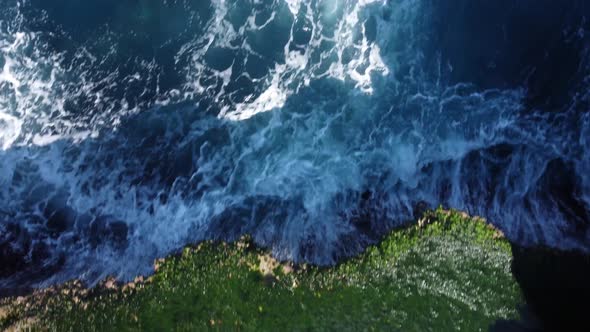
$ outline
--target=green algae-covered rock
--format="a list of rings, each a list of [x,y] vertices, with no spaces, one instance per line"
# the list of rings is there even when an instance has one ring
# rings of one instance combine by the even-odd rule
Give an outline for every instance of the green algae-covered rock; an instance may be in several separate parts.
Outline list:
[[[510,245],[499,232],[480,219],[470,218],[458,212],[439,210],[427,213],[416,225],[394,231],[377,246],[369,248],[361,255],[330,269],[278,262],[245,239],[234,244],[204,243],[195,248],[186,248],[181,255],[156,262],[156,274],[145,280],[139,278],[133,283],[119,286],[109,279],[92,290],[86,290],[77,282],[37,293],[29,297],[6,301],[0,312],[0,328],[31,326],[60,331],[109,330],[241,330],[256,331],[307,330],[486,331],[496,320],[517,318],[517,307],[521,302],[520,291],[510,272],[511,256]]]

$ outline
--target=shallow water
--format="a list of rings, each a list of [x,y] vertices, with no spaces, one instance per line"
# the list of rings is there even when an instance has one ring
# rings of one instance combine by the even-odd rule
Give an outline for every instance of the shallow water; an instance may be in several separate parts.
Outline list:
[[[17,286],[41,286],[77,277],[91,283],[111,274],[123,279],[150,272],[153,259],[202,239],[233,239],[246,232],[281,258],[327,264],[356,253],[394,227],[414,218],[416,205],[449,206],[487,217],[514,241],[524,245],[541,243],[560,248],[589,249],[590,178],[589,51],[590,5],[583,1],[456,1],[443,3],[425,0],[211,0],[146,1],[0,0],[0,211],[0,288],[7,292]]]

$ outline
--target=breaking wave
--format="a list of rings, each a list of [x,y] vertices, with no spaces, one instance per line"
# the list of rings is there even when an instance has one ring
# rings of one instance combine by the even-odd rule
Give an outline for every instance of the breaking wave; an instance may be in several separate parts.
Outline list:
[[[525,245],[543,243],[554,247],[588,249],[590,201],[589,22],[590,6],[583,1],[457,1],[441,3],[427,0],[210,0],[142,1],[4,0],[0,15],[0,260],[0,289],[7,293],[19,287],[41,286],[74,278],[93,283],[110,274],[125,279],[151,271],[153,260],[191,243],[208,239],[235,239],[246,232],[281,258],[327,265],[358,252],[389,230],[415,218],[420,207],[444,205],[487,217],[513,240]]]

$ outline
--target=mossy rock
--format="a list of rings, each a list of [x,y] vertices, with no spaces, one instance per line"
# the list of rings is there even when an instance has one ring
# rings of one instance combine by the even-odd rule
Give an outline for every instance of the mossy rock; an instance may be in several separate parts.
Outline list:
[[[43,330],[73,331],[138,330],[246,330],[250,331],[311,330],[472,331],[486,331],[497,319],[517,319],[517,307],[522,301],[518,286],[510,272],[511,256],[510,245],[498,231],[480,219],[471,218],[458,212],[439,210],[427,213],[418,224],[394,231],[378,245],[369,248],[361,255],[333,267],[326,268],[278,262],[262,250],[257,248],[246,238],[232,244],[205,242],[196,247],[187,248],[179,255],[157,261],[155,274],[147,279],[139,278],[133,283],[120,285],[109,279],[89,291],[76,282],[35,293],[29,297],[4,301],[5,315],[0,317],[0,328],[31,327]]]

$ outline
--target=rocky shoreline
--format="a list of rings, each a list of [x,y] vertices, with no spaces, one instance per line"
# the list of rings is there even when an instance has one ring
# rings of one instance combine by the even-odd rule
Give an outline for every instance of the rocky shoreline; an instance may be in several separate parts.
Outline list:
[[[535,249],[516,248],[505,239],[502,233],[480,218],[472,218],[461,212],[438,209],[426,212],[418,222],[392,232],[377,245],[369,248],[361,255],[329,268],[278,262],[264,250],[256,247],[247,236],[234,243],[204,243],[183,249],[182,253],[155,261],[155,273],[148,277],[139,276],[132,282],[122,284],[111,278],[88,290],[79,280],[37,291],[31,295],[0,300],[0,330],[22,330],[27,329],[80,331],[85,330],[210,329],[251,330],[302,329],[360,329],[417,331],[432,330],[481,330],[509,328],[514,330],[533,331],[539,323],[522,322],[518,312],[526,299],[537,316],[545,317],[550,303],[539,299],[539,292],[546,286],[536,272],[559,276],[559,271],[551,272],[555,260],[548,260]],[[567,326],[557,317],[545,326]],[[572,310],[568,326],[573,332],[576,311]],[[575,268],[574,258],[566,265]],[[588,293],[577,292],[581,298]],[[569,270],[559,278],[565,278]]]

